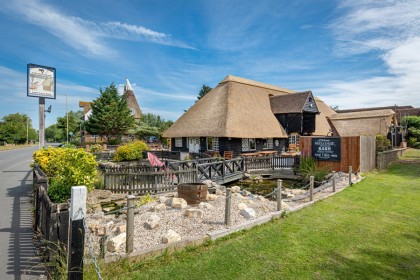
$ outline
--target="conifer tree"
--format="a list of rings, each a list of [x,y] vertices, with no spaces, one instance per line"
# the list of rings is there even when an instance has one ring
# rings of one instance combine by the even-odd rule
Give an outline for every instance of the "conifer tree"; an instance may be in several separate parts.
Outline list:
[[[128,106],[125,98],[117,93],[118,91],[113,82],[111,85],[104,90],[100,89],[100,97],[94,100],[91,106],[92,112],[86,124],[86,130],[93,135],[98,135],[102,137],[106,137],[108,141],[111,139],[119,138],[134,126],[135,120]]]

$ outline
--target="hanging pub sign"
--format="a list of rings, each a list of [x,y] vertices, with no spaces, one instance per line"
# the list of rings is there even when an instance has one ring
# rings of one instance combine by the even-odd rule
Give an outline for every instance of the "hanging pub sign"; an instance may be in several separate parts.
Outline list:
[[[340,142],[340,138],[324,137],[322,138],[312,138],[312,157],[313,157],[318,160],[327,161],[340,161],[341,149]]]
[[[34,97],[40,97],[52,99],[56,99],[56,69],[51,67],[44,66],[32,64],[27,64],[27,96]]]

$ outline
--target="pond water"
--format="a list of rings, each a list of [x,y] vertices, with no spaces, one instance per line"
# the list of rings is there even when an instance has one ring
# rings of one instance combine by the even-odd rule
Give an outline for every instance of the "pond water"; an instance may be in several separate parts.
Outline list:
[[[277,186],[277,180],[263,180],[259,182],[257,181],[249,180],[245,180],[243,181],[238,181],[234,183],[228,184],[227,187],[231,187],[236,185],[241,187],[241,189],[244,189],[251,192],[251,193],[261,195],[266,195],[272,192]],[[282,187],[285,188],[302,188],[302,185],[300,181],[296,180],[283,180],[282,183]]]

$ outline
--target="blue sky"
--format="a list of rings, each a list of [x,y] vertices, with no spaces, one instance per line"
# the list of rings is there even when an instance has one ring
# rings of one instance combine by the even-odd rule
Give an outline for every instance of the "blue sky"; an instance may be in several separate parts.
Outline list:
[[[38,128],[38,98],[26,97],[26,64],[33,63],[57,68],[57,100],[46,100],[46,106],[52,105],[52,114],[47,114],[46,125],[55,123],[57,117],[65,115],[66,93],[69,110],[78,110],[78,101],[91,101],[99,96],[99,88],[108,86],[112,82],[120,86],[129,78],[143,112],[158,114],[166,119],[175,120],[193,104],[202,84],[214,87],[226,76],[230,74],[295,90],[310,90],[328,104],[342,109],[374,106],[409,105],[420,107],[420,0],[392,1],[345,0],[341,1],[285,1],[281,0],[251,1],[214,1],[196,0],[186,1],[72,0],[12,0],[0,6],[0,30],[2,37],[0,48],[0,118],[11,113],[27,113],[33,121],[33,127]]]

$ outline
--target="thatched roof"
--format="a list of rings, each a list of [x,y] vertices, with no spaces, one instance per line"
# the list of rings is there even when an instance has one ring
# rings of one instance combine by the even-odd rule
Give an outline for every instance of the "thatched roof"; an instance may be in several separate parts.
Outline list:
[[[294,93],[294,91],[241,78],[229,75],[212,90],[198,101],[172,125],[169,129],[164,132],[163,136],[168,138],[183,137],[223,137],[246,138],[287,138],[287,134],[275,117],[271,110],[269,97],[279,95]]]
[[[368,136],[373,136],[378,134],[387,135],[389,126],[393,123],[396,123],[395,114],[393,110],[389,109],[381,109],[383,110],[362,111],[346,113],[340,113],[332,115],[329,118],[333,126],[340,136],[357,136],[361,135]]]
[[[133,111],[134,118],[139,121],[142,114],[142,113],[137,101],[136,96],[135,98],[134,92],[130,83],[128,79],[126,79],[126,84],[124,90],[124,96],[127,102],[128,107]]]
[[[301,113],[302,113],[309,96],[313,96],[311,91],[306,91],[304,92],[299,92],[291,94],[283,95],[276,96],[270,97],[270,101],[272,112],[275,114]]]
[[[321,113],[316,116],[316,129],[314,133],[312,134],[315,136],[324,136],[328,135],[329,132],[333,131],[333,129],[327,118],[337,113],[331,108],[331,107],[326,104],[320,99],[316,97],[315,96],[315,101],[319,112]]]

